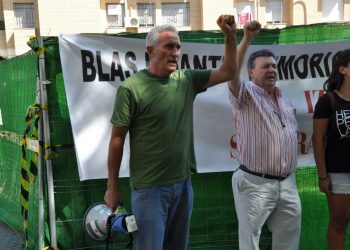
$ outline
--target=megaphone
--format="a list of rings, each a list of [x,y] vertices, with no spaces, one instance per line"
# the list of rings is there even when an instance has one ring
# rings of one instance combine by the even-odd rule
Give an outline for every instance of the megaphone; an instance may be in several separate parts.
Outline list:
[[[103,202],[92,204],[89,208],[88,208],[84,216],[83,222],[83,226],[85,231],[89,236],[91,238],[97,241],[106,241],[109,237],[113,237],[117,232],[121,232],[126,234],[131,233],[137,230],[137,226],[135,217],[130,213],[122,206],[118,207],[115,212]]]

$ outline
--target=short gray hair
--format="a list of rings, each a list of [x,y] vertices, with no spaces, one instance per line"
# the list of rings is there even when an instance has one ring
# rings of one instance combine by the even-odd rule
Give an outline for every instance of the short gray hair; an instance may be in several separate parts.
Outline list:
[[[178,34],[178,32],[175,26],[171,24],[163,24],[165,25],[156,26],[151,29],[148,33],[146,37],[146,46],[150,46],[154,47],[157,45],[158,39],[158,34],[164,31],[170,31],[174,32]]]

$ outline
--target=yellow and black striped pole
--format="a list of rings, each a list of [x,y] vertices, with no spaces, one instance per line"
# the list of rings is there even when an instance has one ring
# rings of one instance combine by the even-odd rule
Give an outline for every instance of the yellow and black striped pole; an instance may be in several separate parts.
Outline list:
[[[21,141],[21,148],[22,152],[21,159],[21,195],[20,200],[22,217],[24,230],[25,240],[25,248],[29,250],[28,233],[28,215],[29,203],[30,185],[35,179],[38,173],[38,161],[39,155],[42,151],[42,142],[38,142],[38,149],[33,155],[29,165],[27,159],[27,144],[28,136],[31,130],[32,125],[32,121],[34,118],[34,125],[32,129],[31,137],[36,140],[38,140],[38,126],[40,117],[41,107],[37,104],[33,104],[28,108],[25,119],[26,124],[26,128]]]

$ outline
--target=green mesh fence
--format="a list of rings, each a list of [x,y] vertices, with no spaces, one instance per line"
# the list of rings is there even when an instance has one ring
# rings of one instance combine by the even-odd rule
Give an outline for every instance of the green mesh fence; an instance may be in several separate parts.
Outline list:
[[[91,240],[83,231],[83,217],[85,212],[91,204],[102,201],[106,187],[106,180],[98,180],[80,181],[74,148],[70,147],[56,148],[53,160],[53,169],[56,210],[57,240],[60,249],[105,249],[104,243]],[[193,185],[195,196],[188,249],[213,250],[238,249],[237,219],[235,214],[231,183],[232,172],[198,174],[193,176]],[[25,125],[24,118],[27,107],[35,101],[36,91],[37,54],[31,52],[22,56],[9,60],[0,63],[0,107],[3,125],[0,124],[0,132],[7,131],[19,136],[24,133]],[[325,196],[318,191],[316,172],[314,167],[297,169],[297,184],[301,199],[303,212],[302,219],[302,232],[300,246],[301,250],[326,249],[326,231],[328,219],[328,212]],[[59,55],[58,42],[56,37],[44,38],[47,79],[52,83],[47,86],[48,93],[51,140],[52,145],[64,144],[73,146],[73,140]],[[0,136],[0,219],[11,225],[19,231],[23,232],[19,201],[20,191],[21,148],[18,141]],[[254,44],[275,44],[316,43],[326,41],[347,40],[350,36],[350,24],[323,24],[285,28],[280,30],[262,30],[261,34],[254,40]],[[29,213],[29,241],[30,249],[38,249],[38,186],[37,181],[31,186]],[[223,43],[223,33],[216,31],[192,31],[179,33],[182,41],[195,42]],[[119,233],[111,242],[110,249],[125,249],[128,243],[128,237]],[[126,209],[130,210],[130,195],[129,182],[128,178],[123,178],[120,184],[124,197]],[[262,249],[271,249],[271,236],[267,229],[263,228],[260,244]],[[145,34],[129,34],[125,33],[118,36],[144,39]],[[45,232],[47,245],[49,241],[48,219],[46,215],[45,220],[46,225]],[[238,40],[242,39],[242,32],[238,31]],[[37,50],[35,43],[32,43],[33,51]],[[45,191],[45,205],[47,200]]]
[[[35,53],[31,52],[26,54],[0,63],[0,107],[1,111],[2,125],[0,124],[0,163],[0,219],[20,232],[23,232],[20,202],[21,161],[21,151],[20,140],[26,128],[25,115],[28,107],[35,102],[36,93],[37,71],[37,57]],[[38,190],[37,181],[30,186],[31,192],[29,199],[29,219],[30,223],[29,232],[29,240],[34,249],[37,243],[38,233],[37,227],[38,219],[37,210],[38,212]],[[33,153],[28,152],[28,158],[31,158]],[[5,138],[4,134],[8,135]]]

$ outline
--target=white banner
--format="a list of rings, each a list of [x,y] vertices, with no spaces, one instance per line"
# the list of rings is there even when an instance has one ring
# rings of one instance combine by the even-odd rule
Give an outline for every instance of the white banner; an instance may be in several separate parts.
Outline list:
[[[112,112],[117,88],[122,81],[137,71],[146,67],[148,59],[145,47],[145,40],[139,39],[97,35],[61,35],[59,39],[60,55],[69,110],[79,171],[81,180],[107,178],[107,157],[111,128],[110,120]],[[323,84],[330,71],[334,56],[341,48],[350,48],[350,41],[327,43],[295,45],[251,45],[247,54],[259,49],[266,48],[274,52],[278,58],[279,80],[277,84],[282,90],[283,95],[290,99],[297,109],[299,148],[298,166],[309,166],[314,165],[311,137],[313,109],[318,99],[323,93]],[[197,96],[194,107],[194,125],[195,147],[199,172],[211,172],[232,171],[237,167],[237,163],[233,157],[235,144],[233,137],[232,114],[227,85],[224,83],[209,89],[205,92]],[[180,63],[180,68],[218,68],[222,61],[224,50],[223,44],[212,44],[188,43],[182,42]],[[125,146],[120,176],[128,176],[129,142],[128,137]],[[247,78],[247,73],[244,64],[241,76]]]

